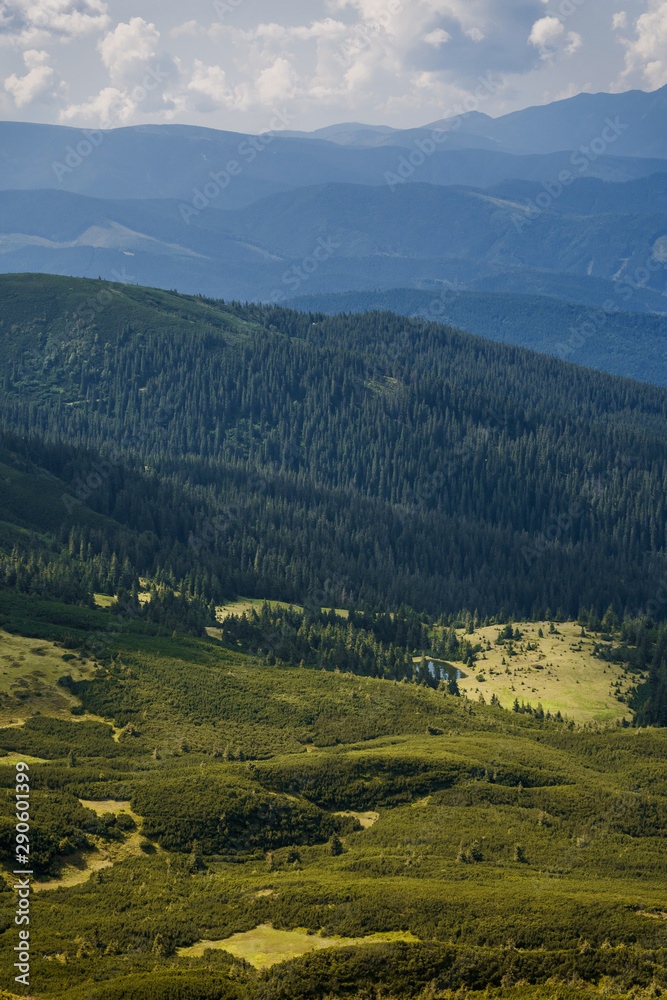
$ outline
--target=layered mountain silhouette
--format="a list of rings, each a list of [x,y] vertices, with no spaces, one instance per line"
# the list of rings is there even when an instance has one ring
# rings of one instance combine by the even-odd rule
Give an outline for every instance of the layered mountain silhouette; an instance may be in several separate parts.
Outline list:
[[[549,297],[615,312],[667,314],[667,87],[653,93],[589,94],[493,119],[477,111],[409,130],[347,122],[306,134],[290,132],[290,113],[277,113],[272,134],[253,136],[180,125],[131,127],[104,132],[24,123],[0,123],[0,271],[53,273],[106,278],[223,298],[283,302],[294,297],[414,289],[428,293],[452,286],[470,293]],[[530,332],[507,323],[521,343],[530,344]]]

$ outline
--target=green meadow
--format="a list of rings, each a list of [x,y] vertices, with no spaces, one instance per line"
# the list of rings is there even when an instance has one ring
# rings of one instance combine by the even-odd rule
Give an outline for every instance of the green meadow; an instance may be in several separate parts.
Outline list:
[[[667,743],[662,729],[641,730],[620,724],[583,726],[567,702],[569,720],[535,716],[419,684],[283,665],[227,649],[218,640],[146,633],[143,622],[113,621],[105,609],[73,609],[67,645],[76,647],[76,661],[62,661],[63,606],[14,602],[12,614],[30,631],[54,632],[40,641],[6,633],[13,656],[32,643],[50,686],[58,693],[57,667],[71,674],[63,706],[29,691],[29,717],[0,731],[0,779],[9,791],[17,757],[30,761],[36,878],[31,917],[35,944],[33,992],[37,998],[212,998],[473,997],[483,991],[501,997],[658,996],[664,982],[665,902],[664,834],[667,827]],[[560,624],[541,649],[571,698],[570,671],[580,677],[582,721],[590,711],[590,654],[579,655],[574,627]],[[11,902],[12,806],[5,796],[0,823],[5,910]],[[10,969],[14,930],[8,917],[1,940],[4,967]],[[78,659],[92,630],[106,637],[94,654]]]

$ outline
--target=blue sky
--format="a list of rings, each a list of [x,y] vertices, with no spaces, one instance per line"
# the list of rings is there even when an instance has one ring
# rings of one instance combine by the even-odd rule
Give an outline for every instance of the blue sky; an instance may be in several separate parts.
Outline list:
[[[494,116],[533,104],[541,104],[585,91],[653,90],[667,83],[667,0],[369,0],[191,0],[186,4],[172,0],[10,0],[0,3],[0,118],[107,128],[151,122],[179,122],[248,132],[265,130],[276,109],[288,113],[293,128],[307,130],[343,121],[361,121],[405,128],[455,114],[457,105],[478,87],[480,78],[492,81],[478,110]]]

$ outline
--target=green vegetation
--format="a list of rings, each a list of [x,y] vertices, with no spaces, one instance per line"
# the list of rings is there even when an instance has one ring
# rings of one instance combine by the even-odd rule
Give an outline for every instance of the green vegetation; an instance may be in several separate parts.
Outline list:
[[[667,991],[664,841],[667,813],[667,638],[659,580],[665,568],[664,486],[667,397],[665,391],[571,368],[439,327],[378,315],[351,320],[221,304],[137,288],[27,276],[1,279],[6,295],[0,479],[0,780],[1,962],[11,973],[16,937],[12,914],[15,761],[30,765],[33,971],[30,993],[40,1000],[446,1000],[485,995],[505,998],[648,997]],[[84,322],[80,304],[87,296],[102,307]]]
[[[664,831],[667,826],[667,746],[662,729],[577,729],[574,723],[481,704],[423,684],[276,663],[223,646],[218,640],[146,633],[144,621],[120,618],[109,632],[100,623],[115,621],[112,612],[11,598],[12,615],[43,630],[60,630],[71,613],[70,640],[92,619],[106,641],[95,651],[95,675],[75,683],[82,703],[95,711],[73,721],[38,716],[0,733],[0,748],[27,747],[33,759],[35,861],[44,889],[32,898],[38,952],[33,991],[40,1000],[114,997],[307,998],[358,998],[377,988],[396,1000],[489,990],[505,997],[591,995],[638,997],[667,985],[664,969]],[[6,799],[1,825],[6,884],[11,879],[11,800]],[[0,940],[4,961],[9,962],[14,928],[7,919]],[[621,644],[621,628],[604,648],[635,656],[639,648]],[[10,789],[15,771],[0,758],[0,783]],[[128,715],[120,732],[94,720]]]
[[[252,930],[236,934],[221,942],[202,942],[189,948],[179,950],[180,955],[197,957],[203,956],[208,948],[220,948],[260,969],[276,964],[313,951],[328,948],[341,948],[379,943],[387,943],[403,940],[411,940],[416,943],[418,939],[409,934],[394,933],[369,935],[363,938],[326,937],[320,934],[316,935],[302,930],[287,931],[277,930],[269,925],[260,925]]]
[[[632,654],[628,649],[625,659],[611,662],[606,657],[614,645],[611,634],[603,641],[601,635],[584,631],[578,623],[559,623],[552,634],[547,622],[510,624],[511,638],[507,636],[508,626],[490,626],[477,629],[467,637],[473,645],[483,647],[473,669],[458,681],[458,687],[472,699],[495,703],[495,698],[504,708],[511,708],[516,701],[555,715],[559,713],[578,722],[603,723],[632,719],[632,714],[628,706],[636,689],[647,677],[631,664]]]
[[[436,616],[477,609],[480,616],[576,617],[581,607],[636,614],[655,600],[666,565],[662,496],[667,428],[666,390],[614,378],[432,324],[379,313],[356,317],[305,315],[278,308],[227,306],[207,300],[100,282],[31,275],[1,278],[5,347],[0,364],[4,441],[0,519],[8,523],[0,566],[0,585],[41,596],[83,602],[93,593],[115,595],[132,612],[142,576],[158,589],[152,620],[181,627],[189,611],[169,604],[168,589],[200,603],[190,613],[192,628],[214,624],[210,608],[238,595],[329,607],[394,610],[403,605]]]
[[[522,275],[514,284],[519,294],[453,289],[450,284],[431,283],[430,289],[396,288],[379,292],[354,292],[297,297],[287,304],[303,312],[331,314],[389,311],[410,317],[418,316],[448,324],[486,338],[527,348],[600,370],[665,386],[667,382],[667,360],[664,347],[664,317],[654,313],[621,311],[626,305],[620,297],[617,302],[618,312],[601,308],[606,296],[597,288],[571,287],[571,297],[584,293],[576,302],[563,302],[567,294],[554,275],[532,278]],[[596,292],[599,306],[575,304],[595,301]],[[478,288],[484,288],[485,282],[482,276],[477,282]],[[659,314],[661,305],[656,299],[654,307]],[[543,294],[525,294],[535,288]],[[547,287],[539,288],[540,278]]]

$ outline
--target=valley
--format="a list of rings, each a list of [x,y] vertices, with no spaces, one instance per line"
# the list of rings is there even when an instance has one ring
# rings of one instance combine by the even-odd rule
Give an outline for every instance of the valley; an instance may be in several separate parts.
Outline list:
[[[667,145],[667,90],[626,90],[633,61],[629,12],[616,12],[608,29],[626,63],[614,93],[579,93],[511,111],[488,70],[463,105],[419,125],[438,59],[490,49],[475,21],[418,19],[416,105],[375,104],[403,127],[348,122],[305,131],[290,97],[276,103],[258,135],[197,125],[222,101],[227,121],[256,122],[253,100],[297,79],[285,57],[259,72],[268,49],[316,43],[318,71],[345,58],[345,2],[310,29],[261,25],[262,45],[243,24],[257,13],[232,2],[208,31],[195,19],[161,32],[138,15],[99,37],[96,48],[112,85],[53,123],[0,121],[0,802],[0,1000],[654,1000],[667,993],[665,832],[667,828]],[[71,100],[34,11],[12,9],[1,24],[11,60],[25,41],[24,67],[4,79],[4,107]],[[575,30],[593,7],[541,12],[521,41],[535,67],[557,75],[566,63],[593,77],[589,34]],[[167,67],[169,95],[156,125],[161,73],[142,67],[143,121],[126,91],[120,127],[75,129],[64,123],[101,112],[149,52]],[[231,85],[240,60],[207,66],[205,47],[253,37],[252,87]],[[104,33],[113,5],[93,3],[58,13],[58,32],[89,31],[96,13]],[[385,70],[386,24],[363,36],[345,87],[371,56]],[[186,62],[161,51],[181,38],[197,52],[194,76],[178,94]],[[498,8],[492,44],[512,47]],[[85,45],[66,49],[74,66]]]

